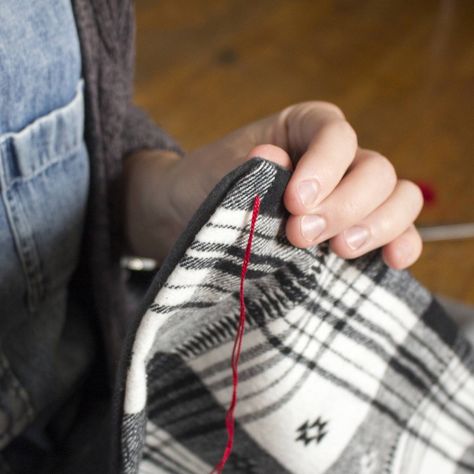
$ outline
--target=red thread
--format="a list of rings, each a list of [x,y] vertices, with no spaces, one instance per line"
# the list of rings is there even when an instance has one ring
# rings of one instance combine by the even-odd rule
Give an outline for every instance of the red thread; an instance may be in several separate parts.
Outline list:
[[[231,358],[232,376],[232,398],[226,416],[226,425],[228,437],[226,447],[219,463],[216,465],[211,474],[221,474],[232,450],[234,440],[235,410],[237,403],[238,373],[238,366],[241,350],[245,326],[246,312],[244,294],[244,285],[247,271],[250,260],[252,244],[257,218],[259,213],[261,198],[257,195],[255,198],[254,203],[249,235],[242,265],[240,281],[240,314],[239,323],[235,339]]]

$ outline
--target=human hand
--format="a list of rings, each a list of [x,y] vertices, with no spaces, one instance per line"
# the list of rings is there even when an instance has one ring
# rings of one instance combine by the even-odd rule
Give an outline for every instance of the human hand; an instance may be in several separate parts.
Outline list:
[[[412,182],[398,179],[392,164],[379,153],[358,147],[356,134],[339,109],[334,105],[322,102],[307,102],[289,107],[274,115],[248,125],[180,159],[167,152],[143,152],[127,160],[125,172],[126,177],[126,230],[131,249],[141,255],[162,259],[199,205],[218,181],[229,171],[246,160],[256,156],[270,160],[293,171],[284,196],[284,203],[290,214],[286,228],[287,237],[294,246],[305,248],[328,240],[334,252],[344,258],[354,258],[379,247],[383,247],[383,257],[389,266],[399,269],[408,267],[418,259],[422,246],[421,239],[413,224],[422,207],[423,199],[419,188]]]

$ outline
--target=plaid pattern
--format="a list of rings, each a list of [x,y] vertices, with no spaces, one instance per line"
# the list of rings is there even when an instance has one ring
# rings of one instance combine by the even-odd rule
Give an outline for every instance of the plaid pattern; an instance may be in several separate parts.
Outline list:
[[[253,201],[257,193],[262,199],[246,284],[247,321],[240,364],[240,381],[234,449],[224,471],[230,473],[405,473],[425,474],[474,472],[474,398],[473,357],[471,349],[433,297],[406,273],[386,268],[377,252],[353,261],[343,261],[323,246],[303,251],[290,245],[284,237],[285,212],[280,201],[290,173],[266,161],[255,158],[224,179],[207,200],[157,276],[149,297],[148,308],[138,323],[130,343],[121,416],[120,460],[122,473],[161,473],[200,474],[210,472],[220,457],[226,442],[224,419],[231,393],[230,355],[239,317],[239,282],[242,260],[248,235]]]

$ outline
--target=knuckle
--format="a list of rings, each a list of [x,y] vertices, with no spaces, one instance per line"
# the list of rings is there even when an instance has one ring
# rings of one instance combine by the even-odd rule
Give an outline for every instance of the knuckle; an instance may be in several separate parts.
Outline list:
[[[405,268],[411,265],[420,257],[422,250],[423,245],[420,237],[414,226],[410,226],[408,230],[394,241],[395,246],[399,249],[398,256],[399,254],[399,261],[401,258],[401,268]]]
[[[411,231],[412,229],[413,240],[414,250],[417,256],[417,257],[422,253],[423,247],[423,242],[421,236],[414,226],[413,225]]]
[[[313,111],[315,110],[320,112],[321,111],[327,112],[334,116],[334,118],[339,119],[345,120],[345,116],[342,110],[336,105],[332,103],[324,101],[307,101],[293,104],[285,108],[282,112],[286,114],[293,112],[306,112],[310,110]]]
[[[399,184],[402,190],[406,195],[410,197],[414,205],[418,209],[418,213],[422,208],[424,201],[423,195],[420,187],[413,182],[405,179],[399,180]]]
[[[376,237],[384,236],[386,235],[390,235],[394,226],[394,224],[393,219],[389,216],[383,215],[385,216],[380,216],[376,223],[375,229],[374,233]]]
[[[345,120],[345,116],[341,108],[334,104],[329,102],[323,101],[318,101],[313,103],[314,105],[327,111],[332,113],[335,116],[343,120]]]
[[[294,110],[298,108],[301,104],[293,104],[288,106],[287,106],[278,112],[277,116],[279,122],[284,123],[287,119],[287,118],[290,114],[294,113]]]
[[[353,147],[357,147],[357,135],[353,127],[349,123],[349,122],[343,119],[336,119],[328,122],[324,127],[323,133],[335,136],[339,140],[343,139],[349,141]]]
[[[385,183],[389,184],[393,188],[395,187],[397,180],[397,174],[394,166],[390,160],[384,156],[378,153],[374,153],[374,158],[373,158],[377,165],[377,177]]]
[[[352,198],[354,199],[346,199],[344,202],[340,203],[337,214],[338,216],[338,220],[342,222],[352,222],[359,216],[360,212],[360,205],[357,200],[358,199]]]

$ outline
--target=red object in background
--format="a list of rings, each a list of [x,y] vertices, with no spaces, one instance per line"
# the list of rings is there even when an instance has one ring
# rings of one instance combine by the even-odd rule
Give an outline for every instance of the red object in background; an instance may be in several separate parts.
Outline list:
[[[418,185],[422,192],[425,204],[428,205],[433,205],[436,201],[437,196],[434,187],[429,183],[422,181],[416,181],[414,182]]]

